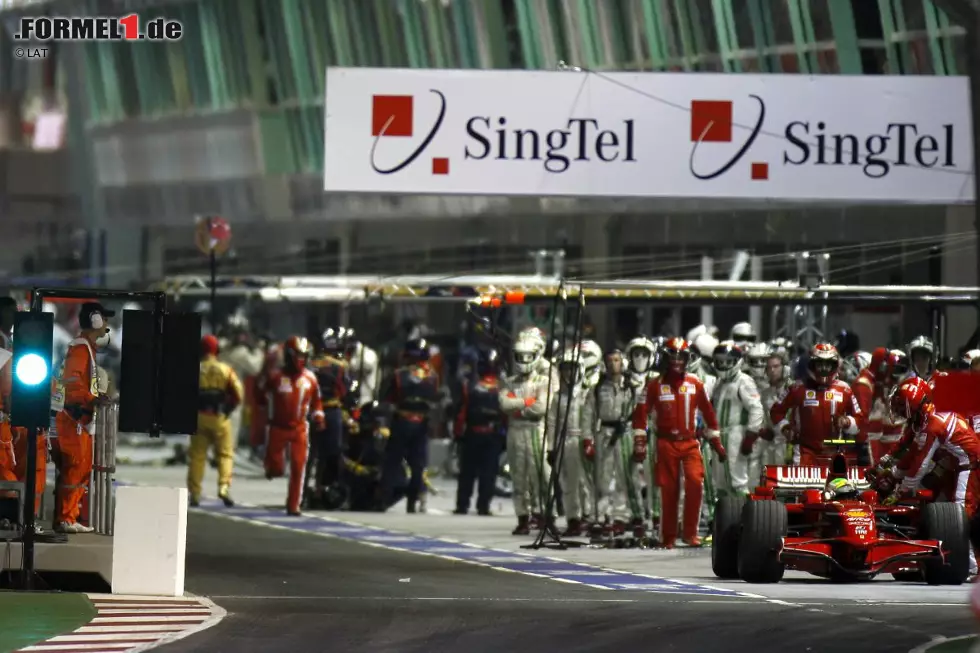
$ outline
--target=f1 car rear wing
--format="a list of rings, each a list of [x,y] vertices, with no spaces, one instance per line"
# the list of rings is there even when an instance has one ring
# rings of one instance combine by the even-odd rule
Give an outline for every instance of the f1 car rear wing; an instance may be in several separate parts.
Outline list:
[[[764,486],[775,491],[783,490],[795,492],[810,489],[824,489],[830,473],[830,467],[804,466],[778,466],[768,465],[764,467],[762,482]],[[864,477],[866,467],[850,467],[847,472],[847,479],[859,490],[870,489],[870,485]]]

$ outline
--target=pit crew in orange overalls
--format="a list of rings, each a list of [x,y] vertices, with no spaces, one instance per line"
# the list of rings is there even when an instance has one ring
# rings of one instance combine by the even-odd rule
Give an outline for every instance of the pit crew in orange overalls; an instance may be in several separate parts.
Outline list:
[[[307,339],[294,336],[287,340],[283,347],[283,368],[274,371],[260,381],[267,398],[269,422],[265,459],[266,478],[270,479],[283,476],[285,469],[284,453],[289,449],[290,466],[289,485],[286,509],[289,515],[299,516],[309,445],[309,418],[313,419],[315,427],[322,430],[325,426],[325,416],[318,382],[314,373],[305,368],[312,350]]]
[[[683,465],[685,501],[683,523],[683,541],[690,546],[701,546],[701,541],[697,534],[703,494],[704,467],[697,430],[697,414],[699,410],[706,426],[704,435],[720,460],[725,462],[727,455],[721,442],[717,417],[700,380],[686,371],[691,355],[689,345],[683,338],[672,338],[663,345],[661,358],[664,368],[660,376],[649,381],[644,392],[640,394],[633,414],[634,460],[641,465],[647,456],[647,427],[650,420],[654,421],[654,433],[656,440],[655,484],[660,488],[662,543],[667,548],[673,548],[677,537],[680,484],[680,470]]]
[[[108,318],[113,317],[116,312],[107,310],[98,303],[90,302],[82,305],[79,316],[80,335],[70,342],[60,375],[54,382],[63,393],[64,407],[55,415],[60,457],[61,481],[58,488],[54,523],[56,531],[66,533],[92,533],[92,528],[78,523],[81,503],[88,488],[92,465],[92,436],[94,432],[97,406],[107,399],[99,394],[97,366],[95,358],[96,348],[109,346]]]
[[[257,452],[265,445],[266,435],[268,424],[268,412],[267,397],[263,389],[266,377],[280,367],[281,348],[277,345],[270,345],[267,350],[262,369],[251,381],[247,399],[250,407],[250,444],[253,450]]]
[[[0,369],[0,481],[17,482],[15,447],[9,412],[12,387],[12,356]],[[17,308],[15,300],[9,297],[0,297],[0,346],[12,354],[12,342],[11,335],[14,319]]]

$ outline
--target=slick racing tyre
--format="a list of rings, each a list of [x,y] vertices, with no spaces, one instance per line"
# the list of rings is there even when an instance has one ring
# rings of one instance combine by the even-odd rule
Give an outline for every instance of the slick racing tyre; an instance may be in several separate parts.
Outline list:
[[[780,502],[771,500],[747,501],[742,512],[742,527],[738,550],[738,573],[740,578],[749,583],[775,583],[781,580],[784,574],[785,566],[778,558],[783,539],[788,533],[788,517],[785,505]]]
[[[922,512],[921,539],[941,540],[946,557],[945,564],[940,559],[932,559],[925,561],[923,568],[926,582],[931,585],[959,585],[968,580],[970,543],[967,519],[964,509],[956,503],[938,502],[924,505]]]
[[[745,498],[741,496],[735,497],[723,497],[716,502],[713,521],[711,554],[712,560],[712,570],[718,578],[727,579],[735,579],[739,577],[738,566],[739,544],[742,514],[745,503]]]

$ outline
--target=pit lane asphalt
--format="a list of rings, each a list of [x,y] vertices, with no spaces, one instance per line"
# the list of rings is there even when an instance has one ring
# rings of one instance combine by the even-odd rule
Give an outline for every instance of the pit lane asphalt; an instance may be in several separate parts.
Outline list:
[[[353,542],[267,528],[193,512],[188,525],[187,590],[211,598],[229,614],[218,626],[158,649],[164,653],[435,652],[522,652],[639,650],[648,651],[759,653],[770,651],[849,652],[906,652],[938,636],[951,637],[976,633],[977,627],[965,606],[871,606],[823,599],[818,607],[742,597],[722,598],[600,590],[414,554],[397,552]]]

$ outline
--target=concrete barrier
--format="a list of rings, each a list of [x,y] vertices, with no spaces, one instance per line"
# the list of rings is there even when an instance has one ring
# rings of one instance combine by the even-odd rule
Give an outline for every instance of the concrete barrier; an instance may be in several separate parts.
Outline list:
[[[186,488],[120,486],[116,490],[111,587],[113,594],[123,594],[157,596],[182,596],[184,591],[188,496]]]

